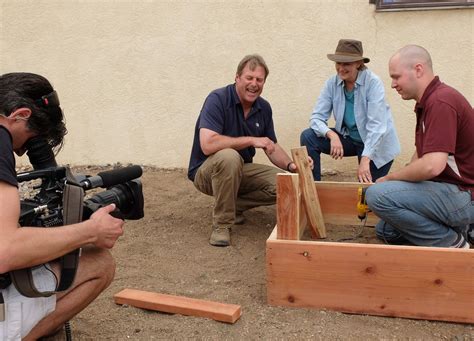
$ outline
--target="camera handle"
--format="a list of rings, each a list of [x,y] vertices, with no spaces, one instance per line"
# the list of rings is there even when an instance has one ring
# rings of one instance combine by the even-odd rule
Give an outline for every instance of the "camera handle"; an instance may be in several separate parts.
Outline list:
[[[50,296],[57,292],[67,290],[72,284],[74,280],[78,266],[81,249],[76,249],[60,258],[60,262],[61,272],[59,282],[55,291],[39,292],[34,284],[31,268],[17,270],[9,272],[11,279],[17,290],[23,295],[27,297],[45,297]],[[76,181],[69,168],[66,168],[66,181],[63,194],[63,225],[68,225],[78,223],[82,221],[83,211],[83,206],[84,190]]]

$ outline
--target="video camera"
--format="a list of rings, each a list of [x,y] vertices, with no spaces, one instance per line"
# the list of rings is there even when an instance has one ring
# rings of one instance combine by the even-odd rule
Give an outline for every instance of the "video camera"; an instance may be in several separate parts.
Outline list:
[[[52,227],[63,225],[63,196],[66,183],[74,183],[79,186],[85,191],[100,187],[107,189],[84,200],[82,220],[87,220],[96,211],[100,208],[114,203],[117,209],[111,214],[120,219],[137,220],[143,218],[144,214],[143,208],[144,204],[142,185],[138,178],[142,175],[142,168],[136,165],[99,173],[95,176],[88,176],[80,174],[72,175],[68,167],[58,167],[52,149],[43,138],[33,138],[27,142],[27,153],[34,170],[29,172],[25,172],[17,174],[17,181],[21,182],[41,179],[41,186],[34,188],[39,191],[33,198],[21,200],[21,210],[19,222],[21,226]]]
[[[100,208],[115,203],[116,209],[110,214],[121,219],[137,220],[144,217],[144,203],[141,180],[142,168],[136,165],[99,173],[95,176],[73,175],[68,167],[58,167],[52,149],[44,138],[38,137],[28,141],[26,145],[27,153],[34,170],[30,172],[19,173],[16,180],[20,183],[40,179],[42,183],[33,189],[40,190],[31,198],[22,199],[19,222],[20,226],[43,227],[55,227],[78,222],[89,219],[92,214]],[[32,268],[14,270],[6,274],[0,274],[0,287],[5,288],[12,282],[20,293],[27,297],[34,297],[49,296],[57,292],[67,290],[72,284],[75,277],[80,255],[80,248],[58,258],[61,268],[61,274],[55,291],[39,292],[32,280]],[[84,192],[98,187],[107,189],[92,195],[89,199],[84,199]]]

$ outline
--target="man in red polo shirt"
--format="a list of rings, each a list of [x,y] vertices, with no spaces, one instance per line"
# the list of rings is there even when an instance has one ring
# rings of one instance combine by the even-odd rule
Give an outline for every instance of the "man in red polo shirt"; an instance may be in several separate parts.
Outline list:
[[[415,111],[417,120],[415,142],[416,150],[410,163],[406,166],[377,180],[367,191],[367,201],[369,208],[382,219],[376,226],[377,236],[389,243],[440,247],[469,248],[468,240],[474,224],[474,112],[472,107],[463,95],[451,87],[441,82],[433,72],[431,57],[424,48],[416,45],[408,45],[399,50],[390,60],[389,67],[392,86],[404,100],[416,100]]]

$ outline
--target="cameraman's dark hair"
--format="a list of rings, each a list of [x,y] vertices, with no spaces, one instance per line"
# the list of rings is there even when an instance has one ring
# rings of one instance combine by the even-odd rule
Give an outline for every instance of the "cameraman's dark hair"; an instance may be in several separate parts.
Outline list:
[[[48,144],[57,152],[60,150],[63,144],[63,138],[67,134],[67,130],[65,126],[63,112],[58,103],[51,103],[49,106],[47,101],[42,100],[42,97],[51,94],[54,90],[49,81],[45,78],[39,75],[31,73],[9,73],[0,76],[0,113],[7,116],[19,108],[29,108],[32,113],[28,120],[28,128],[36,132],[46,139]]]

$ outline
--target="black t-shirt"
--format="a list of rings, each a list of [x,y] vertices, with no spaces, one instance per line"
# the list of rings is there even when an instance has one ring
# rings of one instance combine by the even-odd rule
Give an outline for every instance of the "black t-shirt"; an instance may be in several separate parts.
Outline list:
[[[3,181],[14,186],[18,186],[16,175],[15,166],[15,159],[13,153],[12,137],[9,131],[4,127],[0,125],[0,181]]]

